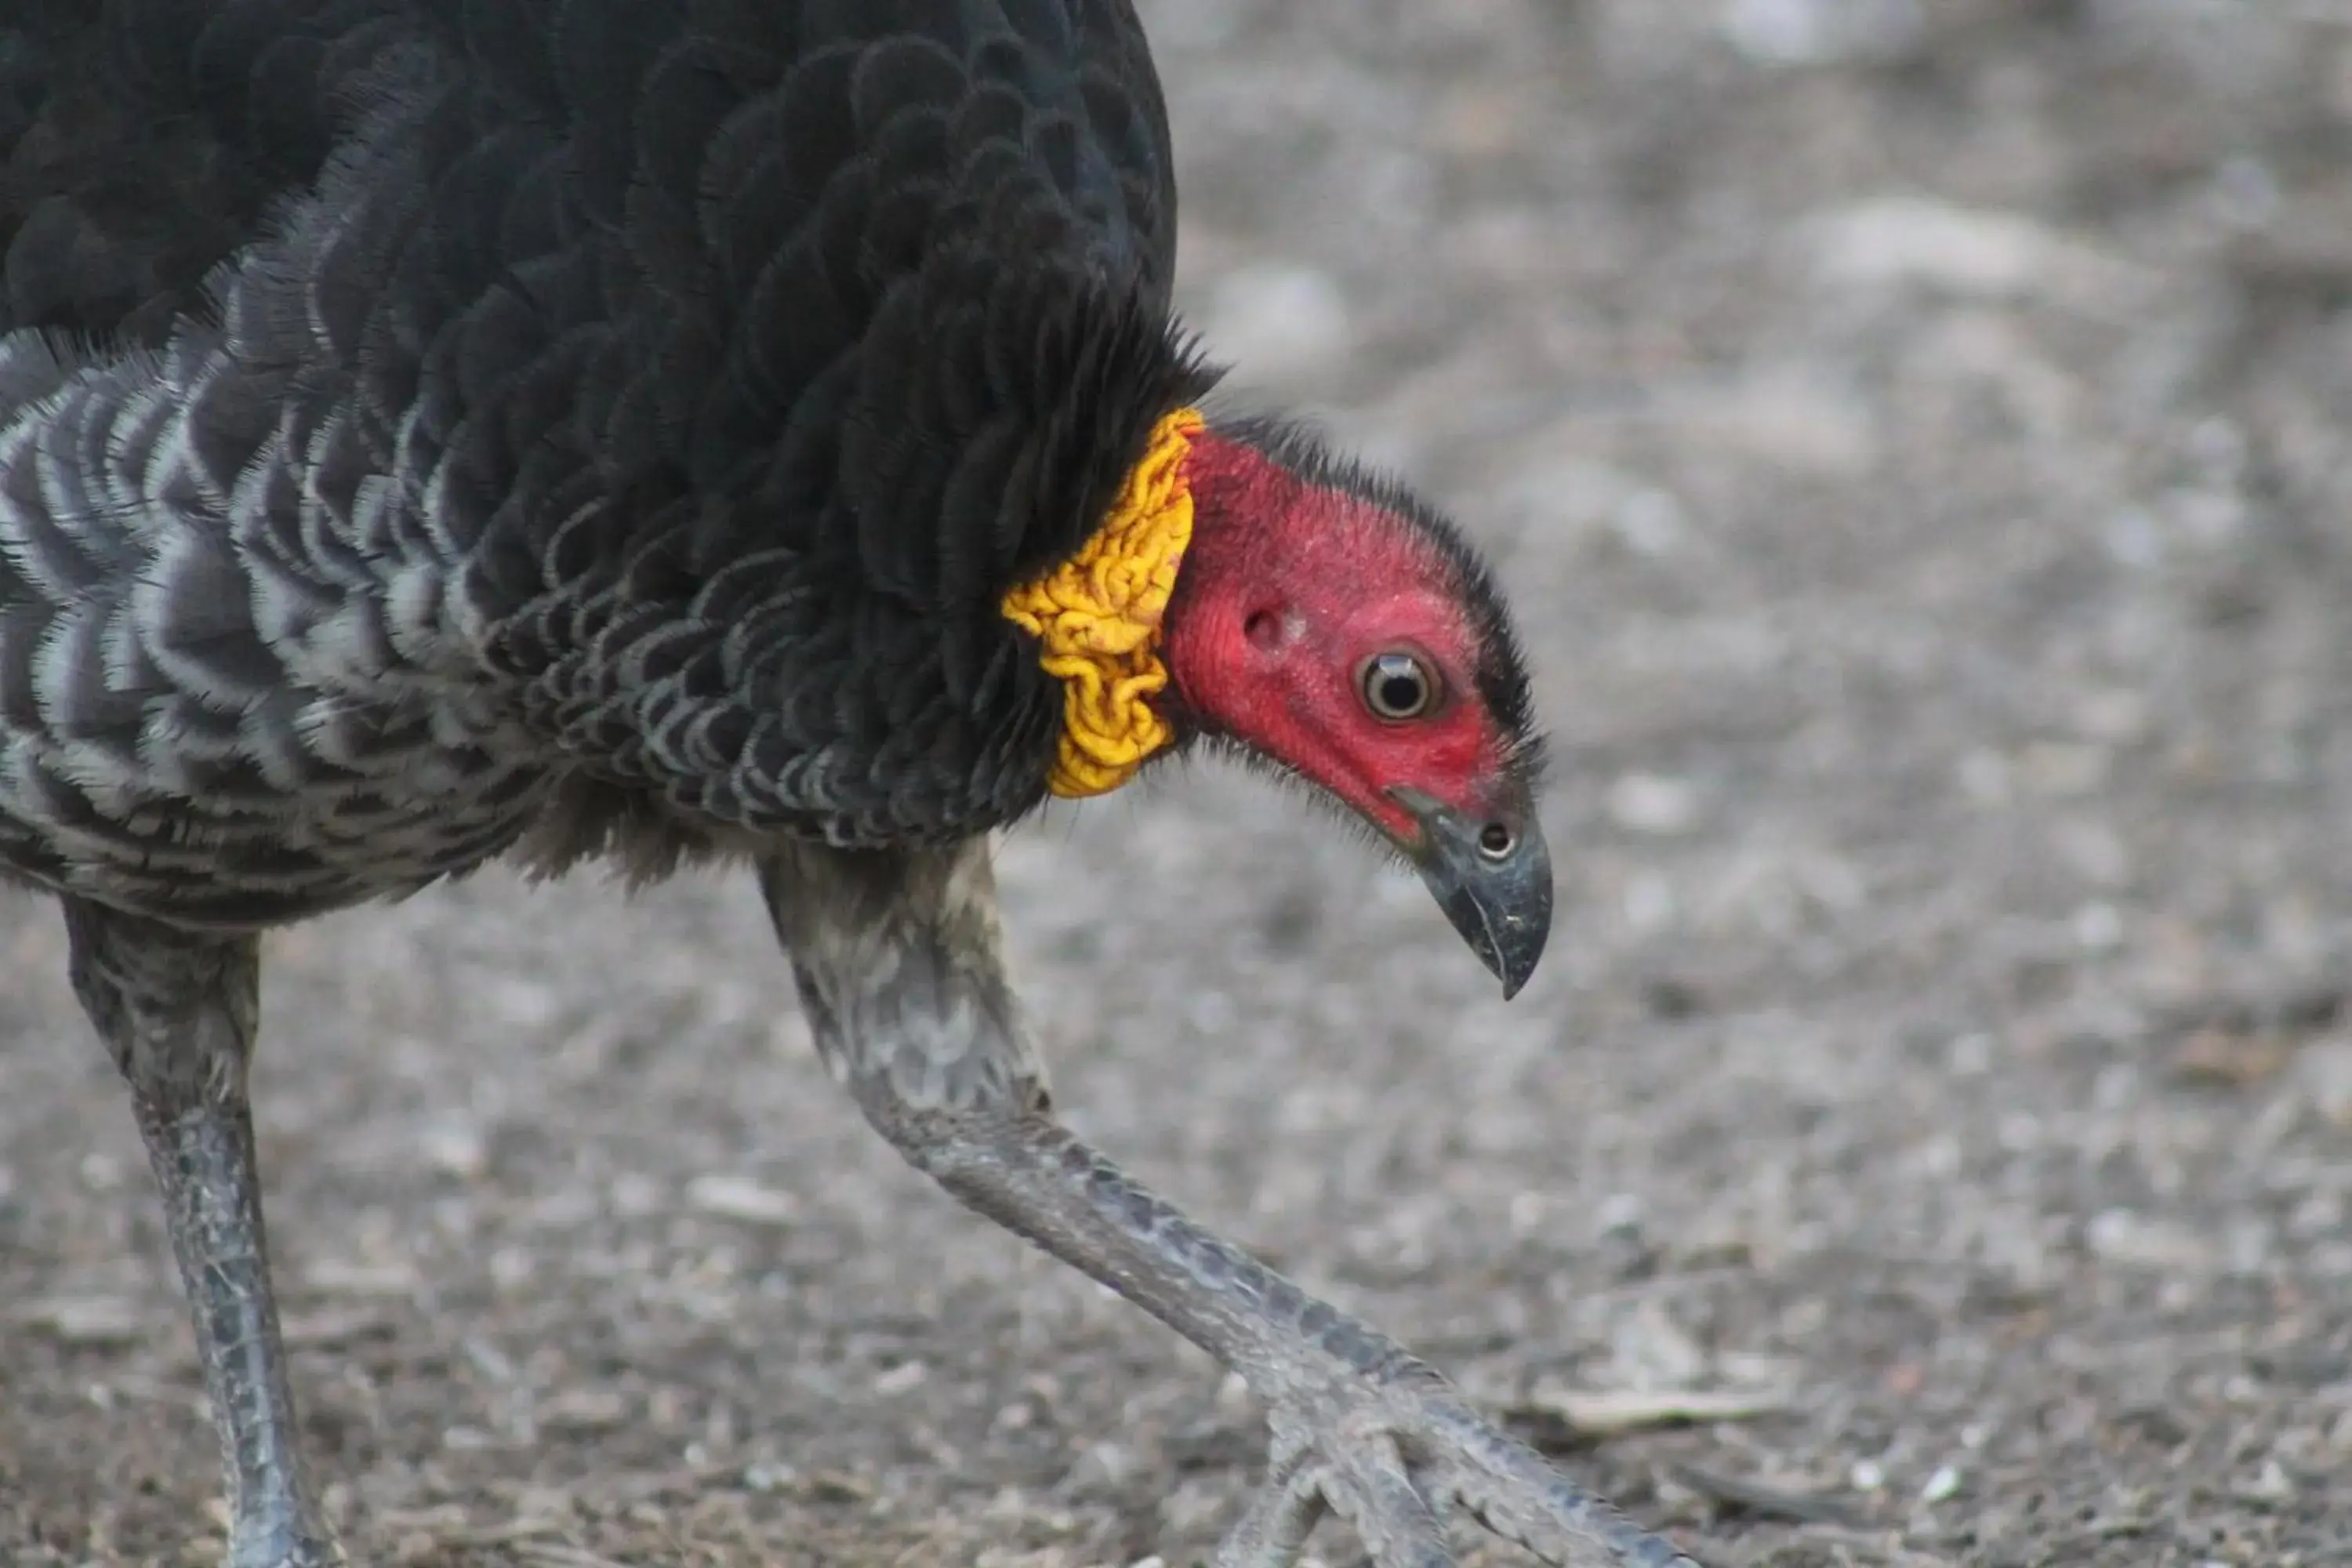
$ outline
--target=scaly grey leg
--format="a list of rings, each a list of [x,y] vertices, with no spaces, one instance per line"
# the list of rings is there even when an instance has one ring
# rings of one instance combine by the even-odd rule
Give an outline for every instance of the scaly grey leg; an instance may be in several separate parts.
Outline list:
[[[961,1201],[1118,1291],[1240,1373],[1268,1407],[1273,1439],[1266,1483],[1220,1550],[1219,1568],[1289,1568],[1326,1508],[1347,1517],[1381,1568],[1443,1568],[1454,1563],[1443,1523],[1453,1504],[1559,1568],[1699,1568],[1670,1542],[1644,1531],[1475,1413],[1435,1373],[1377,1331],[1314,1299],[1149,1193],[1049,1119],[1043,1069],[1003,974],[987,847],[980,842],[920,854],[790,849],[762,867],[762,886],[824,1058],[885,1136]]]
[[[163,1195],[167,1226],[194,1321],[198,1354],[221,1446],[231,1509],[229,1568],[331,1568],[344,1561],[303,1463],[269,1277],[246,1077],[258,1009],[258,943],[253,937],[218,938],[188,933],[69,898],[65,902],[76,994],[131,1086],[137,1121]]]

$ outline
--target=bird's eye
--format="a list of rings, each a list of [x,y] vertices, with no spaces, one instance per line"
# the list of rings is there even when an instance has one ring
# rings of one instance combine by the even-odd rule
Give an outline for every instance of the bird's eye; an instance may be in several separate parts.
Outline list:
[[[1376,654],[1362,666],[1360,679],[1363,700],[1371,714],[1385,721],[1401,721],[1421,717],[1434,706],[1438,689],[1437,677],[1420,656],[1401,650]]]

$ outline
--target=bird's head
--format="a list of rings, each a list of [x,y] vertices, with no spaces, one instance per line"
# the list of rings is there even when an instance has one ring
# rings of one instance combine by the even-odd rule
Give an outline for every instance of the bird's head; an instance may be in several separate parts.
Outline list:
[[[1552,872],[1532,799],[1542,750],[1533,727],[1524,661],[1500,598],[1483,566],[1450,525],[1399,486],[1328,458],[1308,437],[1281,425],[1211,423],[1192,436],[1183,466],[1193,510],[1192,531],[1160,631],[1170,685],[1160,702],[1177,730],[1219,740],[1302,780],[1361,820],[1416,867],[1454,926],[1512,995],[1527,982],[1543,951],[1552,913]]]

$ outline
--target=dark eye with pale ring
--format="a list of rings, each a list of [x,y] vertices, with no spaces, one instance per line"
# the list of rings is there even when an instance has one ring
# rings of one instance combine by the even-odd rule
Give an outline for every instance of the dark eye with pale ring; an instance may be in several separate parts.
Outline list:
[[[1440,690],[1437,675],[1421,656],[1399,649],[1374,655],[1364,662],[1360,674],[1360,691],[1366,707],[1376,717],[1388,721],[1404,721],[1423,716],[1435,706]]]

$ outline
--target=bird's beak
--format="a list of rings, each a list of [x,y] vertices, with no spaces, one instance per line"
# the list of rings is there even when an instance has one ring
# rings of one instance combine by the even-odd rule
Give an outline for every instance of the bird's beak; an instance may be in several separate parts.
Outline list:
[[[1398,786],[1388,793],[1419,825],[1419,839],[1403,847],[1444,913],[1478,957],[1501,981],[1506,1000],[1516,994],[1531,976],[1545,948],[1551,922],[1553,882],[1549,853],[1528,793],[1517,790],[1497,811],[1475,820],[1416,789]]]

